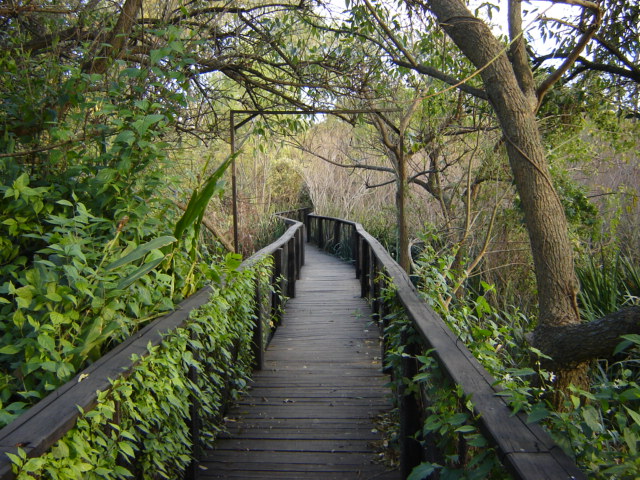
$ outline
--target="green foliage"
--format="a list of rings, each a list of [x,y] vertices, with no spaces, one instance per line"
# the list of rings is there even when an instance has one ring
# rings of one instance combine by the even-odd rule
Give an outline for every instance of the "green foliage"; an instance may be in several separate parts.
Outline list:
[[[87,73],[78,60],[87,50],[79,45],[73,56],[14,54],[24,39],[18,21],[0,56],[0,71],[4,89],[0,95],[0,123],[4,129],[0,141],[0,395],[0,424],[4,425],[148,321],[173,308],[174,304],[218,274],[208,266],[214,258],[205,246],[195,247],[186,240],[196,238],[202,212],[190,208],[180,222],[168,194],[173,185],[166,173],[167,144],[163,141],[187,100],[182,69],[173,67],[185,64],[184,50],[177,41],[153,53],[152,66],[133,67],[118,59],[114,69],[100,75]],[[220,189],[219,174],[204,186],[197,203],[199,208]],[[43,27],[56,29],[54,17],[42,17]],[[176,33],[171,27],[153,33],[169,38]],[[179,222],[179,235],[174,235],[174,222]]]
[[[398,392],[415,395],[425,407],[422,421],[422,427],[416,438],[433,459],[431,461],[422,463],[413,470],[407,479],[420,480],[437,471],[441,478],[463,479],[505,478],[505,473],[494,450],[488,447],[488,443],[478,429],[477,420],[474,415],[472,401],[464,396],[460,388],[452,384],[442,373],[437,361],[430,351],[415,355],[410,354],[412,343],[420,350],[421,340],[408,320],[397,305],[393,297],[393,288],[390,284],[381,294],[387,305],[392,307],[392,313],[388,315],[389,326],[385,329],[386,357],[386,366],[394,371],[393,388]],[[412,378],[403,377],[400,369],[402,360],[411,359],[419,364],[419,373]]]
[[[612,260],[603,253],[599,263],[594,257],[590,256],[583,265],[578,266],[577,273],[580,283],[579,297],[581,313],[586,320],[595,320],[618,310],[626,305],[637,304],[640,300],[640,268],[629,258],[618,255]]]
[[[425,298],[491,374],[496,378],[503,389],[500,394],[507,399],[514,412],[525,412],[531,422],[541,422],[561,447],[593,478],[636,478],[640,473],[637,453],[640,440],[640,424],[637,412],[640,407],[640,390],[637,379],[640,338],[636,335],[628,335],[618,349],[627,359],[609,365],[605,362],[598,363],[592,373],[592,383],[590,392],[574,389],[566,400],[567,408],[562,411],[554,411],[551,404],[555,374],[541,368],[541,352],[529,346],[524,338],[525,332],[533,328],[533,324],[514,308],[498,310],[486,300],[493,286],[480,283],[482,295],[472,291],[464,298],[456,298],[447,308],[442,301],[450,296],[450,287],[456,283],[456,272],[451,269],[453,255],[438,253],[431,247],[427,246],[418,261],[419,288]],[[457,414],[470,414],[464,410],[446,411],[451,386],[442,390],[442,406],[438,412],[432,411],[425,424],[429,434],[441,427],[445,433],[455,430]],[[612,307],[611,298],[614,294],[611,279],[599,270],[588,270],[594,277],[584,294],[597,300],[600,292],[603,297],[602,306]],[[428,356],[420,358],[424,371],[414,379],[436,388],[443,383],[437,370],[432,370],[433,360]],[[455,436],[444,443],[445,448],[455,448]],[[430,401],[435,398],[434,407],[438,406],[438,390],[432,390]],[[634,278],[633,274],[625,273],[625,278]]]
[[[225,278],[225,284],[215,286],[209,302],[193,313],[185,326],[169,333],[160,346],[149,348],[148,354],[141,358],[134,358],[137,363],[130,375],[116,380],[108,391],[100,392],[96,408],[82,414],[75,428],[69,431],[46,455],[28,460],[23,451],[11,456],[18,479],[120,479],[134,477],[148,479],[180,477],[193,455],[189,426],[189,405],[197,398],[203,422],[200,439],[206,447],[217,436],[226,406],[245,388],[252,363],[251,336],[254,320],[254,279],[256,275],[268,275],[268,262],[264,262],[251,270],[237,271],[238,262],[236,256],[229,256],[218,273]],[[189,374],[190,370],[198,373],[195,382]]]

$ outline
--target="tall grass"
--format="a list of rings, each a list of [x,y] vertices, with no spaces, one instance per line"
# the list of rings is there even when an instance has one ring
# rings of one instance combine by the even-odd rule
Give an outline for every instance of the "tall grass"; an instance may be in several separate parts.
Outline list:
[[[640,265],[634,264],[631,259],[618,254],[612,259],[602,256],[599,262],[591,256],[585,264],[577,268],[577,273],[581,288],[579,295],[579,300],[583,319],[589,321],[602,317],[617,310],[626,305],[634,304],[640,302]]]

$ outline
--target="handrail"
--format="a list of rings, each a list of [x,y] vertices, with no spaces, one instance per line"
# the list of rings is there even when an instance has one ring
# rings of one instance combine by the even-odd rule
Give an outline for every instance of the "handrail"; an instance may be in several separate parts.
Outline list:
[[[12,479],[11,462],[6,453],[16,454],[20,447],[30,458],[42,455],[67,432],[73,428],[80,415],[79,408],[86,413],[97,405],[97,392],[109,389],[112,380],[128,374],[135,365],[131,356],[143,357],[148,353],[148,345],[156,346],[161,343],[166,333],[182,326],[188,321],[191,311],[207,303],[213,290],[211,286],[206,286],[177,305],[174,311],[157,319],[124,341],[66,383],[51,393],[13,421],[0,430],[0,480]],[[295,282],[299,275],[304,257],[304,226],[301,222],[287,221],[290,226],[278,240],[252,255],[241,264],[239,269],[249,268],[266,256],[273,255],[274,263],[270,282],[277,285],[269,301],[273,313],[278,314],[282,301],[279,293],[284,292],[291,297],[295,296]],[[253,335],[253,341],[256,368],[261,369],[263,365],[263,355],[265,347],[263,333],[264,303],[259,301],[255,314],[257,319]],[[256,294],[262,299],[263,287],[257,277]],[[193,423],[197,423],[197,418],[192,418]]]
[[[390,277],[396,289],[396,296],[428,348],[433,350],[441,368],[454,383],[461,386],[465,394],[470,396],[483,434],[498,450],[501,460],[516,478],[521,480],[562,479],[586,479],[585,475],[537,423],[528,423],[526,416],[521,413],[514,415],[504,399],[496,395],[499,391],[495,380],[448,327],[436,312],[422,300],[407,274],[392,258],[385,248],[358,223],[336,218],[310,214],[308,236],[323,248],[335,249],[347,243],[356,267],[356,275],[361,281],[361,296],[371,298],[374,312],[380,318],[384,318],[386,306],[380,298],[382,272]],[[418,427],[414,418],[418,408],[409,395],[401,395],[400,408],[401,422],[401,468],[404,478],[420,461],[420,447],[412,437]]]

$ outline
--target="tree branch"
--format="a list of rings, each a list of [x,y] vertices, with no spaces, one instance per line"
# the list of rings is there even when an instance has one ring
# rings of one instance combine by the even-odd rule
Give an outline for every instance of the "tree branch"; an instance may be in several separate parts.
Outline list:
[[[568,367],[595,359],[602,358],[612,358],[615,348],[621,341],[621,336],[627,334],[640,334],[640,306],[632,306],[606,316],[600,319],[590,322],[559,327],[543,328],[538,327],[534,332],[532,344],[553,359],[545,362],[545,368],[555,369]]]
[[[117,59],[122,53],[131,33],[131,30],[142,7],[143,0],[126,0],[121,13],[115,26],[111,32],[109,39],[94,59],[83,66],[83,71],[89,73],[100,74],[105,73],[110,64],[113,59]]]
[[[593,21],[590,26],[586,28],[582,36],[570,54],[566,57],[565,61],[538,86],[536,93],[538,100],[537,108],[539,108],[545,95],[552,87],[576,61],[591,39],[594,37],[602,22],[603,14],[602,10],[598,4],[589,1],[577,0],[565,0],[559,3],[565,3],[579,5],[591,11],[594,16]]]

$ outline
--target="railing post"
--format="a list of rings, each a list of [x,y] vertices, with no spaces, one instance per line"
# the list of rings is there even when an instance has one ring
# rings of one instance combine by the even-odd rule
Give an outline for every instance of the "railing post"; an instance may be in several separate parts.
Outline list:
[[[387,365],[386,362],[388,346],[388,337],[387,328],[390,322],[388,316],[391,311],[391,308],[389,304],[385,299],[381,299],[380,303],[379,325],[380,339],[382,372],[386,374],[391,374],[393,370],[392,365]],[[394,298],[389,300],[393,302]]]
[[[353,229],[354,243],[353,259],[354,259],[356,274],[356,278],[360,280],[361,274],[361,252],[360,254],[362,238],[359,235],[354,225]]]
[[[334,243],[332,247],[335,253],[338,253],[338,249],[340,248],[340,244],[341,222],[335,221],[334,220],[333,233],[333,239]]]
[[[287,289],[287,296],[290,298],[295,298],[296,268],[296,245],[295,238],[291,238],[287,243],[287,282],[288,280]]]
[[[371,260],[372,282],[372,291],[371,293],[372,309],[378,321],[380,320],[381,306],[381,301],[380,299],[381,291],[379,274],[380,270],[380,263],[378,258],[374,255]]]
[[[300,258],[299,269],[300,271],[305,263],[305,234],[306,226],[303,224],[301,228],[296,232],[298,239],[298,243],[300,254]],[[298,280],[300,277],[298,274]]]
[[[289,291],[289,286],[290,280],[288,275],[289,263],[289,251],[290,249],[289,242],[285,242],[282,246],[282,271],[283,283],[281,293],[286,296],[290,298]]]
[[[254,368],[257,370],[262,370],[264,365],[264,314],[262,300],[261,283],[259,274],[257,274],[255,280],[255,309],[254,313],[256,318],[256,322],[253,329],[252,341],[254,357]]]
[[[319,217],[316,218],[317,228],[317,244],[318,248],[323,249],[324,249],[324,240],[323,223],[323,219]]]
[[[184,480],[197,480],[198,462],[202,455],[202,449],[200,439],[200,427],[201,421],[199,412],[200,410],[200,403],[198,397],[192,392],[189,396],[189,427],[192,444],[192,459],[184,474]],[[192,364],[188,370],[188,378],[193,384],[197,384],[198,374],[197,370]],[[193,358],[196,362],[200,360],[199,350],[194,348],[190,343],[187,349],[192,353]],[[190,333],[191,340],[195,340],[197,336],[193,329]]]
[[[311,240],[311,218],[309,217],[310,211],[311,213],[311,208],[306,208],[304,214],[304,226],[306,233],[306,241],[308,244]]]
[[[282,277],[284,269],[283,268],[283,248],[278,248],[273,253],[274,268],[271,281],[273,285],[277,287],[272,294],[273,297],[272,302],[272,316],[278,325],[280,324],[282,319],[282,315],[281,309],[283,305],[282,297],[285,293],[285,285]]]
[[[350,260],[357,260],[357,251],[358,245],[357,234],[356,229],[354,225],[349,226],[351,232],[350,239]],[[356,271],[356,278],[358,278],[358,272]],[[356,265],[356,269],[357,271],[357,263]]]
[[[409,388],[408,383],[402,380],[405,378],[412,379],[417,373],[417,367],[415,359],[415,344],[409,344],[409,335],[405,329],[401,335],[401,343],[406,346],[405,353],[401,360],[401,379],[398,391],[399,398],[398,400],[400,420],[400,462],[401,478],[406,478],[416,466],[421,463],[421,448],[420,444],[414,437],[419,430],[422,423],[418,404],[414,395]]]
[[[376,271],[375,273],[376,265],[376,258],[374,250],[370,247],[368,250],[368,291],[369,295],[372,300],[375,292],[375,281]]]
[[[369,268],[368,264],[369,260],[369,246],[365,239],[361,238],[360,240],[361,244],[360,253],[361,273],[360,277],[361,291],[361,297],[364,298],[368,295],[369,279]]]

